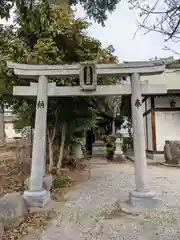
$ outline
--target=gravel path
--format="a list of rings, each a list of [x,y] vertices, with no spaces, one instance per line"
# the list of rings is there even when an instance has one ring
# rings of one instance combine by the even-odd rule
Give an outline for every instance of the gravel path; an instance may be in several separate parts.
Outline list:
[[[90,180],[75,187],[74,190],[67,194],[68,199],[64,206],[63,210],[56,220],[54,220],[44,233],[41,234],[40,240],[105,240],[167,240],[180,240],[180,186],[179,182],[180,178],[180,169],[155,166],[149,166],[149,172],[151,176],[150,186],[156,193],[160,201],[160,206],[156,209],[150,210],[137,216],[123,213],[124,212],[113,213],[108,218],[106,213],[107,211],[112,212],[116,205],[117,200],[124,203],[128,197],[128,192],[134,188],[134,168],[133,164],[128,162],[124,164],[119,164],[100,165],[96,168],[93,169],[92,176]]]

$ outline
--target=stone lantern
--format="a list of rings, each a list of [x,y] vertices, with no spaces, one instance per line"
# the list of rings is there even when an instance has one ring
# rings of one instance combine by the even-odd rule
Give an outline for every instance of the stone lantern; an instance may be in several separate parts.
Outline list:
[[[77,141],[73,144],[72,149],[72,156],[78,159],[80,159],[84,158],[84,155],[83,154],[81,144],[82,146],[83,139],[78,141]]]
[[[115,152],[114,159],[120,161],[124,161],[126,159],[122,150],[123,146],[123,137],[119,134],[118,134],[114,137],[116,137],[115,143],[116,149],[115,147]]]

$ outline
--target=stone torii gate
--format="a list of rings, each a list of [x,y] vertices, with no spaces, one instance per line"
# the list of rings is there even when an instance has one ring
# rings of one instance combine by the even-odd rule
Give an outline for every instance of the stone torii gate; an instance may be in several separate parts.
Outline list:
[[[23,195],[29,205],[42,207],[46,205],[50,199],[50,192],[42,188],[45,176],[46,126],[48,97],[59,96],[105,96],[110,95],[114,96],[119,95],[131,95],[132,118],[133,126],[133,134],[135,165],[135,175],[136,189],[130,192],[130,199],[139,199],[154,198],[155,194],[147,189],[147,168],[145,146],[145,137],[143,124],[142,95],[166,94],[167,90],[165,85],[159,85],[141,84],[140,77],[142,75],[155,75],[163,73],[165,69],[165,64],[161,61],[149,61],[147,62],[135,62],[119,64],[96,64],[92,62],[87,62],[78,64],[66,65],[33,65],[21,64],[10,62],[7,63],[8,67],[14,69],[14,72],[18,77],[26,79],[36,79],[38,83],[30,83],[30,86],[14,86],[13,95],[20,96],[37,96],[37,101],[35,123],[35,128],[33,145],[31,173],[29,189]],[[103,86],[97,85],[97,76],[130,76],[131,84],[122,84]],[[59,77],[79,77],[80,81],[80,86],[66,87],[57,87],[55,83],[48,83],[48,78]]]

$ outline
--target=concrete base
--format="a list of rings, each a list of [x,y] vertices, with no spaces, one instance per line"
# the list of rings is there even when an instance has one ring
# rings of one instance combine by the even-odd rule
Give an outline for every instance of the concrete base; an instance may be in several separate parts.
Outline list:
[[[147,164],[150,165],[158,165],[163,162],[165,161],[163,159],[159,159],[155,158],[154,159],[146,158]],[[135,162],[134,156],[132,152],[128,151],[126,155],[126,158],[134,162]]]
[[[143,192],[133,191],[129,193],[129,203],[133,206],[140,208],[144,208],[149,209],[156,208],[158,206],[159,202],[160,201],[156,198],[155,197],[155,193],[153,192],[149,192],[151,191]]]
[[[25,200],[28,206],[33,207],[40,207],[42,208],[46,206],[51,199],[50,191],[48,191],[44,189],[42,189],[42,190],[34,192],[30,191],[26,191],[24,192],[23,197]]]
[[[114,161],[121,162],[125,162],[126,161],[126,157],[122,154],[116,155],[118,154],[115,154],[114,159]]]
[[[62,204],[62,207],[64,203],[62,201],[62,203],[54,201],[55,200],[50,200],[47,205],[43,208],[37,207],[29,207],[28,209],[30,213],[45,212],[55,210],[56,212],[61,211],[60,205],[61,206]]]
[[[166,167],[171,167],[180,168],[180,164],[170,164],[166,163],[162,163],[160,164]]]

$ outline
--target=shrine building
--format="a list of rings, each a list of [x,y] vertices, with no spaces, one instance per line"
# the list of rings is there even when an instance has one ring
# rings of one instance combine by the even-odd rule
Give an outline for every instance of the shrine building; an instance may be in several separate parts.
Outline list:
[[[143,76],[141,81],[150,84],[166,84],[168,92],[167,94],[162,94],[147,96],[144,95],[142,99],[144,124],[145,136],[146,153],[148,158],[154,159],[163,158],[165,141],[168,140],[180,140],[180,61],[175,61],[172,63],[167,65],[165,72],[160,75],[148,76]]]

